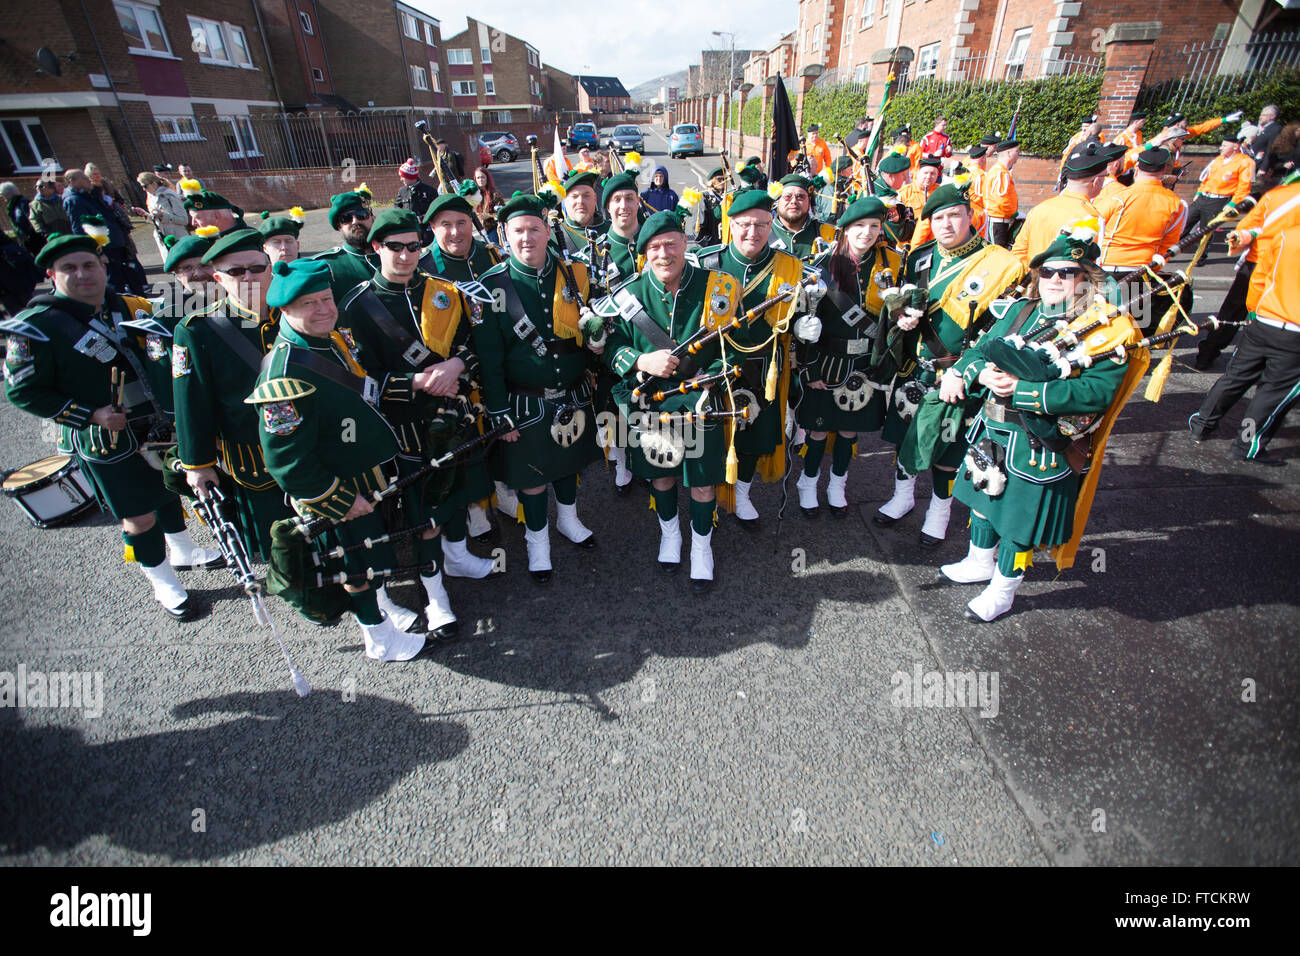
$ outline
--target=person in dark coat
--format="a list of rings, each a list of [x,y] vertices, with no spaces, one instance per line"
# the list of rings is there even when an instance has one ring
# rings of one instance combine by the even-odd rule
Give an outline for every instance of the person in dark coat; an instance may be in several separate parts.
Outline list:
[[[670,189],[668,183],[668,175],[666,167],[658,166],[655,170],[650,187],[641,194],[646,203],[656,211],[666,211],[675,208],[678,203],[678,194]]]

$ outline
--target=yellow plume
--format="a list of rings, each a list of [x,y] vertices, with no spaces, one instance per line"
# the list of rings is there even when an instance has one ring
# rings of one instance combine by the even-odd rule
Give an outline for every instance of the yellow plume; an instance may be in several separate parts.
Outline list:
[[[363,183],[355,189],[354,192],[368,199],[373,198],[373,194],[366,184]]]
[[[625,167],[635,166],[639,165],[642,160],[642,155],[635,151],[632,151],[626,154],[624,162]]]
[[[182,179],[178,182],[178,186],[183,196],[184,195],[201,192],[203,187],[198,179]]]
[[[194,234],[203,238],[208,238],[219,234],[219,228],[213,224],[196,228]]]
[[[768,195],[774,200],[778,199],[781,195],[784,188],[779,181],[769,183],[767,190]]]
[[[305,218],[304,210],[299,206],[293,206],[289,213],[290,218],[299,223],[303,222]]]

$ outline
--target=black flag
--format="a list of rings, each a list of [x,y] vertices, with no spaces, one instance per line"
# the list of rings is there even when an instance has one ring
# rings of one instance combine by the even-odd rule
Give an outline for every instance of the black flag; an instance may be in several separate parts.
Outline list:
[[[769,172],[770,182],[776,182],[790,173],[789,154],[799,148],[801,140],[794,116],[782,78],[778,75],[773,98],[772,155]]]

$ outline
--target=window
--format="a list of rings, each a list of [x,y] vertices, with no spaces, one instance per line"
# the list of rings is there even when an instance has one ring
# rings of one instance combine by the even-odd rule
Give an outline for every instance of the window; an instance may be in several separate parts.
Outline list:
[[[192,40],[192,48],[199,56],[201,62],[230,64],[230,60],[220,23],[192,16],[187,16]]]
[[[864,63],[857,66],[854,72],[854,82],[860,83],[864,83],[868,81],[869,68],[869,64]]]
[[[489,64],[492,62],[491,52],[488,47],[480,47],[480,63]]]
[[[313,68],[311,70],[313,79],[318,82],[323,82],[325,78],[323,71],[319,68]]]
[[[890,0],[881,0],[880,15],[884,18],[888,17],[890,12]]]
[[[244,32],[242,28],[227,24],[226,28],[231,42],[230,47],[235,64],[243,68],[254,68]]]
[[[495,95],[495,90],[494,79],[490,77],[484,77],[484,91],[486,95]]]
[[[47,166],[58,170],[51,148],[42,128],[39,118],[6,118],[0,121],[0,136],[16,172],[42,172]]]
[[[1005,78],[1014,80],[1022,78],[1032,32],[1032,27],[1018,30],[1013,35],[1006,58]]]
[[[853,16],[851,12],[846,14],[845,21],[843,28],[842,45],[846,47],[850,45],[851,40]]]
[[[472,65],[473,63],[471,51],[468,49],[450,49],[446,52],[449,65]]]
[[[442,91],[439,66],[436,62],[430,60],[430,74],[432,81],[432,87],[433,91],[441,93]]]
[[[128,39],[128,47],[131,52],[145,52],[168,55],[172,52],[160,21],[158,12],[154,7],[132,2],[115,2],[115,6],[120,24]]]
[[[309,14],[299,11],[299,17],[303,32],[307,35],[314,35],[314,28]]]
[[[433,24],[426,22],[424,24],[424,32],[426,44],[429,46],[436,46],[433,29]]]
[[[466,96],[473,96],[477,95],[476,81],[453,81],[452,86],[452,91],[453,95]]]
[[[407,37],[418,41],[420,38],[419,24],[415,17],[402,11],[401,16],[404,32]]]
[[[413,89],[418,90],[428,90],[427,75],[423,67],[415,66],[411,66],[411,80]]]
[[[508,110],[502,111],[489,111],[487,115],[489,121],[502,124],[508,124],[513,121],[512,112]]]
[[[936,42],[920,48],[918,52],[916,73],[918,77],[928,76],[932,77],[936,75],[940,51],[940,43]]]
[[[161,142],[191,141],[199,141],[203,139],[192,116],[178,116],[174,117],[155,117],[155,121]]]
[[[229,157],[235,159],[262,156],[257,147],[250,120],[246,116],[224,117],[229,129],[224,133],[223,137]]]

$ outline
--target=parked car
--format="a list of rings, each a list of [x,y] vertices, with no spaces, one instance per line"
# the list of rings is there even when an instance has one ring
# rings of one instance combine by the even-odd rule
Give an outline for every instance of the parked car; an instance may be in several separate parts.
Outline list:
[[[600,128],[598,136],[599,148],[603,150],[611,146],[615,128],[609,127]]]
[[[570,127],[567,139],[569,149],[575,149],[585,146],[593,148],[599,148],[599,142],[597,128],[594,123],[575,123]]]
[[[669,153],[672,158],[677,158],[693,153],[702,157],[704,152],[702,135],[699,127],[694,124],[679,124],[674,127],[669,139]]]
[[[522,152],[517,138],[509,132],[502,131],[500,132],[487,132],[479,135],[479,139],[482,146],[486,148],[491,157],[498,163],[506,163],[515,161]]]
[[[644,150],[644,137],[640,127],[633,125],[620,125],[615,128],[610,139],[610,145],[620,153]]]

